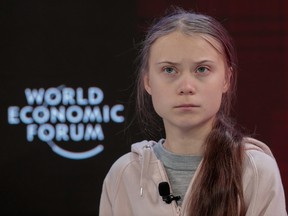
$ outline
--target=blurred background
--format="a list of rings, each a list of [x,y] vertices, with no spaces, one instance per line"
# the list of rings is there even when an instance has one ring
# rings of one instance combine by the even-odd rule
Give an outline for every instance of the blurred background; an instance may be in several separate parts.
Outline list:
[[[1,32],[0,49],[1,55],[0,74],[0,125],[1,129],[0,156],[0,215],[97,215],[103,179],[114,161],[119,157],[130,150],[131,143],[143,139],[136,124],[130,124],[133,119],[133,98],[131,98],[137,65],[135,61],[139,44],[148,25],[156,18],[162,15],[172,5],[214,16],[218,20],[226,27],[234,39],[239,59],[239,73],[237,99],[234,111],[238,122],[256,137],[267,144],[273,152],[279,166],[286,194],[288,190],[288,162],[287,158],[288,122],[288,74],[288,0],[239,0],[235,1],[223,0],[157,0],[98,1],[78,0],[61,1],[45,0],[6,0],[0,2],[0,24]]]

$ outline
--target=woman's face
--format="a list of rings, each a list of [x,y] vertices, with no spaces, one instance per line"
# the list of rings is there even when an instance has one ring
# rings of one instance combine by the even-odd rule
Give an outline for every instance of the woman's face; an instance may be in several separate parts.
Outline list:
[[[144,78],[144,85],[147,92],[151,95],[154,108],[157,113],[163,120],[166,131],[172,129],[188,130],[199,129],[206,127],[212,128],[214,118],[220,107],[222,95],[229,89],[229,79],[228,72],[224,57],[219,51],[221,48],[220,44],[213,38],[206,35],[197,34],[189,36],[177,31],[171,33],[156,40],[151,47],[148,63],[148,70]]]

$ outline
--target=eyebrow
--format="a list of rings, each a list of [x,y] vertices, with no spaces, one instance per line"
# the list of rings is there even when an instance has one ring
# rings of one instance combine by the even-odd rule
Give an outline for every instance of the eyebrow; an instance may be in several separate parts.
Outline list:
[[[180,65],[180,63],[169,61],[161,61],[156,63],[157,65],[164,64],[178,65]]]
[[[156,63],[157,65],[164,64],[179,65],[180,65],[180,63],[169,61],[161,61]],[[203,60],[194,62],[193,63],[197,65],[207,63],[214,63],[214,61],[212,60]]]

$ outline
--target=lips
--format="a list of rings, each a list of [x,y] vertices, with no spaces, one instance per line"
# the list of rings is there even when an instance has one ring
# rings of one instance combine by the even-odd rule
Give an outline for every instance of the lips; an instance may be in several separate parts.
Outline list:
[[[183,104],[175,106],[175,108],[192,108],[201,107],[199,105],[191,104]]]

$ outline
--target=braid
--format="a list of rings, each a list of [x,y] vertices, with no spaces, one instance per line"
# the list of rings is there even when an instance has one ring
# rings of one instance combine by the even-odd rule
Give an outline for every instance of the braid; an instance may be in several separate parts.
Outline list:
[[[206,141],[206,147],[202,164],[198,177],[195,181],[191,192],[190,193],[190,204],[189,209],[190,215],[213,216],[223,216],[240,215],[244,215],[244,202],[242,184],[242,172],[243,150],[241,142],[243,137],[239,132],[234,129],[234,125],[226,119],[219,117],[215,124]]]

